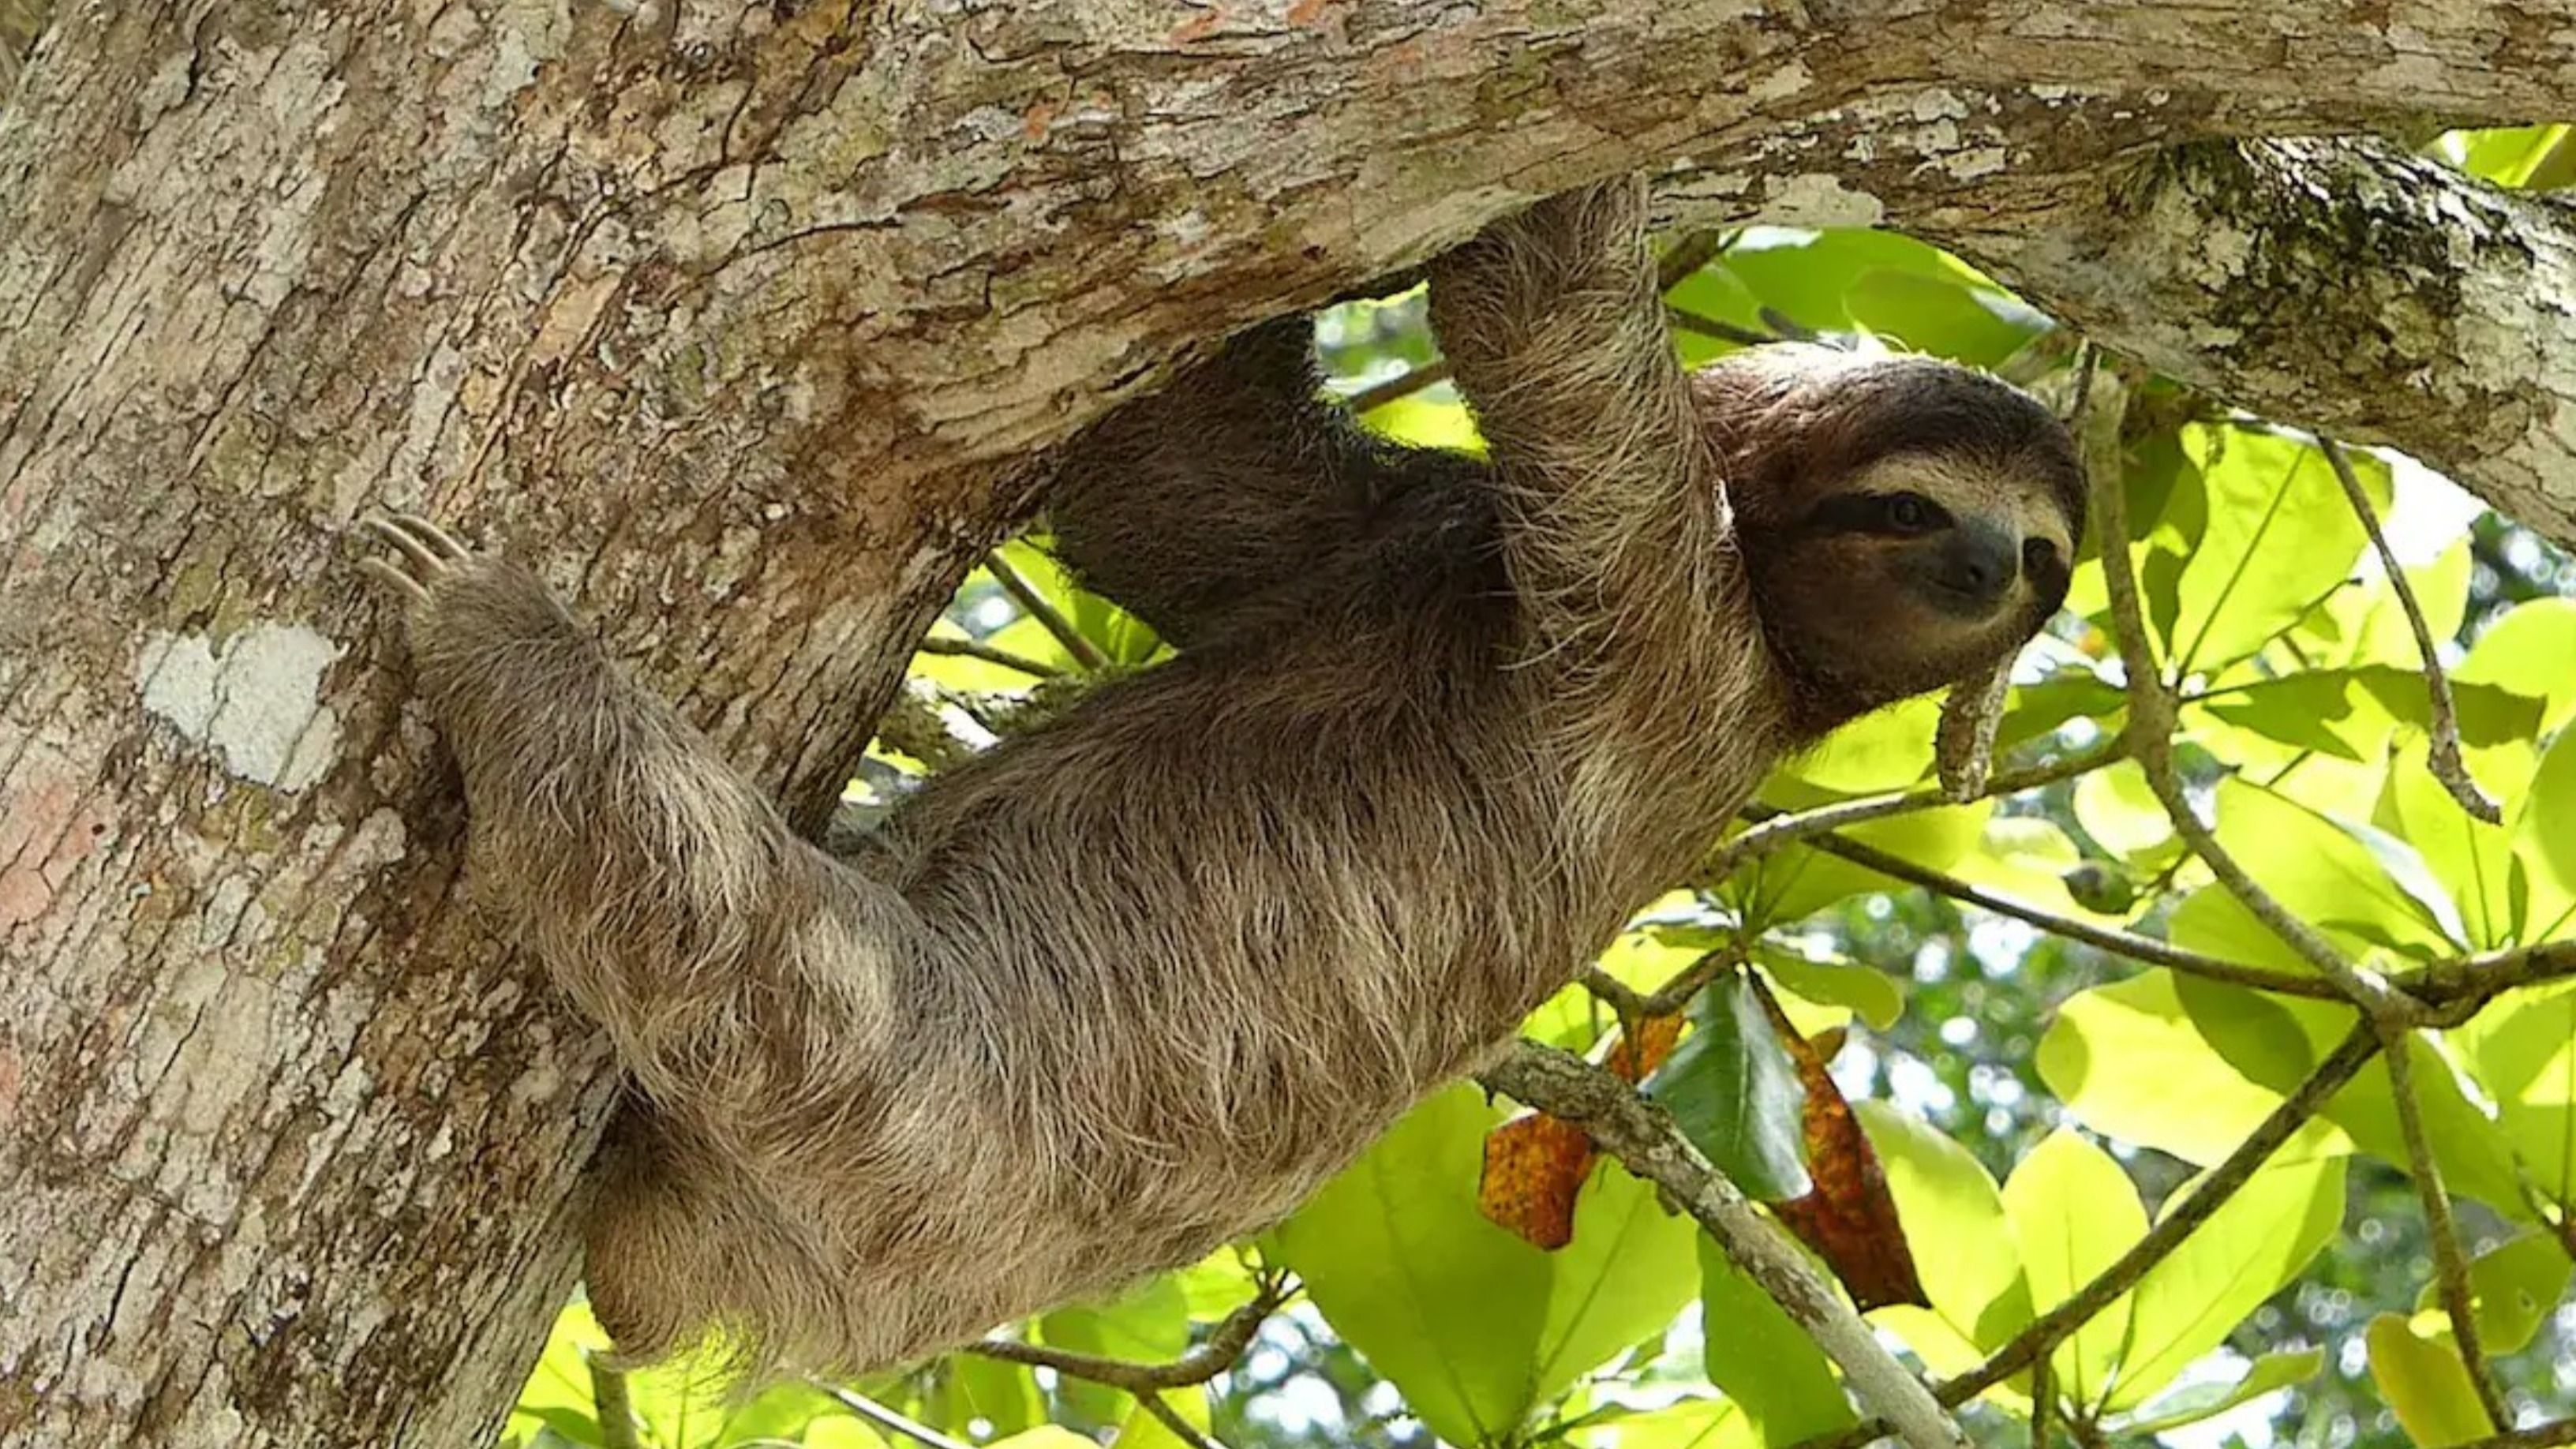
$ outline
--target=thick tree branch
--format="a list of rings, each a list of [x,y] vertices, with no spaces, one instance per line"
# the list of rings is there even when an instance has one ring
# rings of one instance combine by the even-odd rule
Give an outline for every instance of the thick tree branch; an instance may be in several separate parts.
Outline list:
[[[2555,198],[2507,194],[2384,142],[2298,140],[2198,144],[2168,153],[2125,176],[2047,185],[2016,177],[1982,190],[1996,205],[1980,214],[1933,195],[1894,203],[1892,220],[1954,247],[2106,345],[2263,415],[2357,440],[2392,445],[2442,470],[2495,506],[2564,544],[2576,544],[2576,207]],[[2561,99],[2560,114],[2576,114],[2576,98]]]

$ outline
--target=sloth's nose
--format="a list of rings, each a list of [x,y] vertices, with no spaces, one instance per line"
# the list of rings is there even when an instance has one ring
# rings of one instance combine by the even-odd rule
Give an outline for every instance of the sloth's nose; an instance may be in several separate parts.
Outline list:
[[[2005,595],[2019,575],[2020,546],[2017,539],[1996,525],[1977,519],[1962,520],[1942,542],[1933,571],[1933,580],[1943,592],[1953,595],[1960,604],[1979,611],[1991,610]]]

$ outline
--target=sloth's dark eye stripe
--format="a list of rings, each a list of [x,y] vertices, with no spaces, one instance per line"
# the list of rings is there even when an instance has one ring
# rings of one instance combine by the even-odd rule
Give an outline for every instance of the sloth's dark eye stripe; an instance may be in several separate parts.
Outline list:
[[[1890,516],[1891,494],[1845,493],[1826,499],[1808,513],[1806,527],[1816,534],[1843,534],[1860,533],[1895,536],[1911,536],[1924,532],[1922,528],[1901,528]],[[1934,527],[1949,521],[1934,504],[1935,514]]]

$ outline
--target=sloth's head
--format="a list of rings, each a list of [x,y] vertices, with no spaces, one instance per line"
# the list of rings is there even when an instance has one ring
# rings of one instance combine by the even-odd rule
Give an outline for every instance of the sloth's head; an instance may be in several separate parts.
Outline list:
[[[2084,517],[2084,479],[2075,445],[2064,426],[2031,397],[1990,376],[1929,358],[1857,356],[1803,345],[1753,349],[1700,376],[1706,414],[1727,461],[1727,483],[1767,643],[1815,713],[1836,720],[1983,673],[2035,634],[2064,599]]]

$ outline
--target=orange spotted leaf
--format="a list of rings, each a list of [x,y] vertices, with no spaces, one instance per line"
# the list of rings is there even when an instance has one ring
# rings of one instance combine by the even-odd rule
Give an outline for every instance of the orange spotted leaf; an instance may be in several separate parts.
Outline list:
[[[1579,1127],[1543,1113],[1525,1112],[1491,1130],[1486,1137],[1479,1189],[1479,1210],[1489,1220],[1542,1249],[1560,1249],[1571,1240],[1576,1201],[1594,1155],[1588,1136]]]
[[[1776,1215],[1834,1271],[1862,1311],[1895,1304],[1929,1306],[1880,1164],[1826,1066],[1830,1054],[1800,1036],[1758,977],[1755,988],[1767,1017],[1796,1066],[1805,1094],[1802,1125],[1811,1190],[1801,1197],[1771,1204]]]
[[[1576,1202],[1595,1155],[1587,1134],[1577,1126],[1542,1113],[1524,1112],[1487,1133],[1478,1195],[1480,1212],[1489,1220],[1542,1249],[1559,1249],[1571,1241]],[[1647,1018],[1618,1037],[1605,1062],[1607,1070],[1632,1083],[1641,1080],[1670,1053],[1681,1029],[1680,1016]]]

